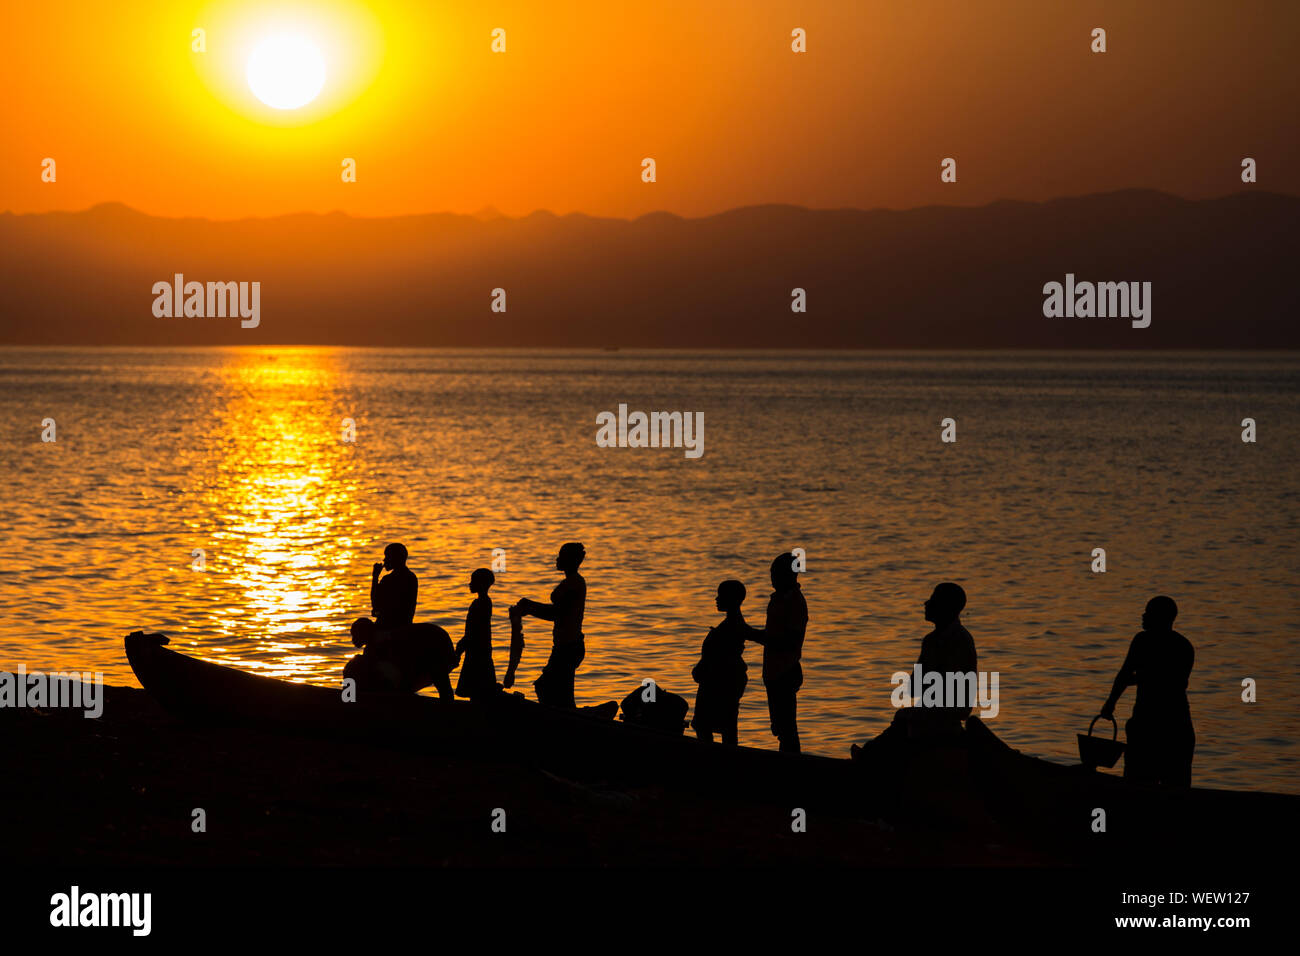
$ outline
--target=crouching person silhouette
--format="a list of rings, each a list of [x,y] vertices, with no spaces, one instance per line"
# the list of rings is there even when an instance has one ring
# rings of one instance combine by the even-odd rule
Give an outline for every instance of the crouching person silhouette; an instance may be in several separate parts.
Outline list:
[[[450,638],[444,629],[432,623],[413,623],[387,631],[379,629],[372,619],[362,617],[353,622],[351,630],[354,645],[363,649],[363,653],[353,657],[344,668],[344,677],[355,680],[358,691],[374,693],[412,693],[431,685],[436,687],[441,698],[450,699],[454,696],[449,674],[456,666],[458,659]]]
[[[948,695],[957,685],[949,680],[949,675],[978,675],[978,662],[974,640],[959,618],[968,601],[964,589],[951,581],[937,584],[923,606],[924,619],[935,626],[922,640],[917,663],[922,675],[922,687],[910,687],[913,706],[899,708],[891,724],[875,738],[850,748],[853,759],[890,754],[896,755],[925,741],[935,742],[952,741],[960,738],[964,721],[971,715],[973,701],[962,695],[960,700]],[[940,680],[938,701],[926,703],[924,689],[927,675],[938,675]]]

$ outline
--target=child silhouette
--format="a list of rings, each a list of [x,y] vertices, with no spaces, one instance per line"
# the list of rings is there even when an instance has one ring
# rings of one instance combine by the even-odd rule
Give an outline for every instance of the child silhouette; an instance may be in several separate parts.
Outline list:
[[[458,657],[464,655],[455,695],[474,699],[494,694],[498,689],[492,652],[492,604],[488,591],[495,582],[494,572],[485,568],[478,568],[471,574],[468,590],[477,595],[467,612],[464,635],[456,649]]]
[[[703,643],[700,660],[692,671],[692,676],[699,685],[692,724],[700,740],[711,742],[716,731],[724,744],[736,745],[738,741],[738,717],[739,703],[747,683],[747,666],[743,658],[744,645],[752,630],[745,621],[740,609],[746,595],[746,589],[739,580],[725,580],[717,587],[716,608],[726,615],[723,621],[710,630]]]

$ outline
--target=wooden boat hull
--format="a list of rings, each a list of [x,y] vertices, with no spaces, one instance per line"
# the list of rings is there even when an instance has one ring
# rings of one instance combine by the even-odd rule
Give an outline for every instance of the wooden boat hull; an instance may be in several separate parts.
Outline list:
[[[1054,855],[1082,863],[1109,865],[1121,859],[1136,865],[1176,862],[1190,866],[1239,867],[1252,861],[1251,848],[1289,859],[1298,848],[1296,820],[1300,812],[1300,796],[1260,791],[1242,791],[1195,787],[1182,789],[1131,783],[1119,775],[1102,773],[1082,765],[1063,766],[1020,753],[999,740],[976,717],[968,721],[967,735],[980,741],[971,748],[980,755],[972,781],[998,821]]]
[[[492,703],[385,694],[345,703],[340,689],[292,683],[246,673],[168,650],[164,635],[136,633],[126,637],[126,654],[141,684],[169,711],[188,720],[242,724],[264,729],[369,741],[376,745],[517,761],[578,778],[597,778],[630,784],[696,787],[794,807],[809,807],[1018,836],[1073,860],[1110,860],[1135,846],[1208,855],[1227,853],[1251,839],[1294,846],[1300,796],[1194,788],[1183,791],[1133,785],[1114,775],[1051,763],[1011,749],[976,717],[969,719],[962,746],[935,749],[889,760],[859,761],[714,744],[573,711],[546,707],[517,695],[502,695]],[[1098,810],[1105,811],[1105,830],[1097,830]]]
[[[859,777],[850,761],[714,744],[583,713],[547,707],[518,695],[504,694],[491,703],[449,700],[406,694],[379,694],[345,702],[339,689],[276,680],[193,658],[166,648],[164,635],[134,633],[126,638],[127,657],[140,682],[169,712],[188,720],[206,723],[232,723],[266,729],[369,741],[384,746],[512,760],[538,765],[557,773],[600,776],[650,784],[669,783],[758,790],[757,795],[818,805],[851,801]]]

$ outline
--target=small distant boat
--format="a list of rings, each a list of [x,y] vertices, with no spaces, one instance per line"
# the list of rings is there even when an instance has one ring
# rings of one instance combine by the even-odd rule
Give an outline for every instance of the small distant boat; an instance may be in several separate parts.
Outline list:
[[[170,712],[187,720],[241,724],[269,730],[369,741],[380,745],[519,761],[561,773],[703,788],[796,807],[821,806],[868,816],[899,814],[912,820],[1014,831],[1075,858],[1131,838],[1144,846],[1176,844],[1200,855],[1235,852],[1250,839],[1294,843],[1300,795],[1195,788],[1180,790],[1134,785],[1080,765],[1064,766],[1022,754],[1008,746],[976,716],[969,719],[960,746],[935,748],[889,764],[703,743],[691,737],[539,704],[514,693],[488,703],[386,693],[345,703],[340,689],[291,683],[207,662],[168,649],[165,635],[136,632],[125,637],[126,655],[142,686]],[[1098,809],[1105,812],[1105,831],[1095,829]]]

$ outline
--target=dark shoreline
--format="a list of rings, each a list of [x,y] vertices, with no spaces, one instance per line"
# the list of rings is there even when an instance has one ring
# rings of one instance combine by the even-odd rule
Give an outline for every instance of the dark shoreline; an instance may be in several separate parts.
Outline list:
[[[144,689],[103,686],[103,716],[89,720],[77,709],[0,708],[0,732],[13,772],[0,777],[0,811],[11,824],[0,858],[42,866],[163,868],[392,867],[451,868],[650,868],[847,867],[868,870],[984,868],[1030,870],[1046,867],[1102,872],[1148,865],[1222,867],[1239,864],[1243,843],[1278,850],[1296,843],[1286,795],[1201,791],[1193,803],[1174,793],[1151,802],[1138,791],[1078,789],[1044,791],[1013,776],[981,782],[936,764],[914,766],[910,783],[885,802],[808,797],[805,831],[793,832],[791,794],[764,777],[730,778],[658,777],[652,782],[625,760],[583,761],[570,772],[505,756],[428,751],[424,745],[262,731],[245,726],[196,726],[173,717]],[[1118,814],[1110,833],[1100,837],[1086,825],[1094,800]],[[206,814],[206,833],[191,830],[195,808]],[[505,832],[493,831],[498,808],[505,811]],[[1061,829],[1062,820],[1084,820],[1084,825]]]
[[[16,860],[83,865],[408,865],[458,867],[637,866],[1034,866],[1059,862],[996,835],[925,830],[889,823],[812,812],[806,833],[791,833],[789,810],[757,800],[740,802],[660,787],[621,787],[597,780],[571,781],[542,770],[487,760],[414,754],[357,743],[278,735],[237,728],[200,729],[177,722],[143,690],[105,686],[104,716],[87,720],[80,711],[0,710],[0,732],[8,743],[10,767],[24,767],[0,783],[0,813],[15,824],[3,851]],[[207,812],[207,833],[191,832],[191,813],[198,806]],[[506,809],[506,833],[492,833],[491,814],[497,806]]]
[[[10,825],[0,855],[13,873],[0,912],[19,935],[68,932],[49,925],[52,902],[75,886],[88,893],[147,892],[153,899],[151,936],[191,943],[197,929],[208,939],[246,939],[249,926],[277,927],[272,937],[330,941],[400,928],[452,937],[464,930],[480,942],[484,927],[547,929],[563,913],[578,919],[566,932],[603,943],[637,925],[652,925],[665,935],[698,933],[701,901],[724,912],[754,904],[763,916],[755,934],[797,929],[801,940],[813,927],[843,918],[864,927],[908,925],[967,941],[997,913],[997,935],[1115,932],[1120,917],[1245,916],[1261,924],[1282,907],[1266,862],[1294,846],[1295,829],[1261,840],[1242,819],[1205,819],[1184,830],[1177,848],[1141,833],[1071,851],[1004,829],[973,809],[967,824],[868,819],[813,809],[805,833],[791,833],[789,807],[760,799],[722,798],[708,791],[569,780],[536,768],[487,759],[422,754],[363,743],[235,729],[199,729],[173,719],[144,690],[105,686],[105,716],[88,720],[79,712],[0,708],[0,732],[13,771],[0,778],[0,811]],[[1223,890],[1231,904],[1193,905],[1193,892]],[[1131,893],[1166,894],[1159,906],[1124,902]],[[492,808],[507,809],[507,832],[491,832]],[[207,833],[190,831],[193,808],[207,811]],[[129,928],[77,932],[130,934]]]

